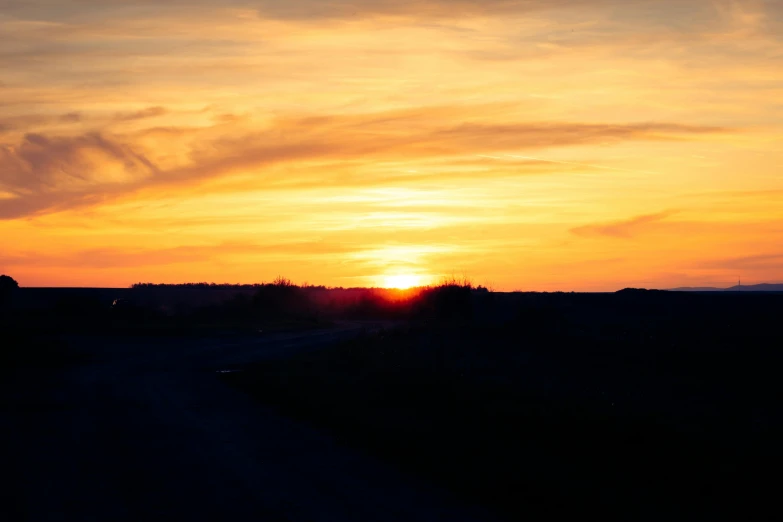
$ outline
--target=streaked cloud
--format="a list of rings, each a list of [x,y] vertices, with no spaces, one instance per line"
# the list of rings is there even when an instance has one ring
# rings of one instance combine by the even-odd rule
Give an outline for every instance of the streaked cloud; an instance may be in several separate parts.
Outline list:
[[[119,113],[115,115],[115,119],[119,121],[131,121],[152,118],[166,115],[167,111],[164,107],[151,107],[133,112],[129,113]]]
[[[342,254],[350,251],[343,245],[318,242],[301,242],[296,243],[264,245],[235,243],[223,243],[211,245],[188,245],[169,248],[127,249],[93,249],[69,252],[62,255],[42,255],[30,252],[0,258],[6,265],[34,267],[69,268],[76,266],[93,269],[103,269],[145,267],[159,265],[179,265],[191,263],[194,258],[203,259],[249,255],[260,256],[272,254],[285,256],[335,254]]]
[[[484,123],[450,124],[437,112],[424,109],[415,113],[387,113],[277,120],[266,130],[238,136],[219,135],[201,139],[190,145],[182,161],[163,168],[136,141],[151,134],[165,135],[172,150],[192,136],[209,135],[214,129],[173,128],[144,130],[131,136],[109,136],[97,133],[67,137],[25,134],[20,143],[0,149],[0,188],[18,195],[16,199],[0,202],[0,218],[9,218],[103,201],[105,197],[127,194],[150,185],[186,184],[209,178],[256,170],[275,163],[310,161],[405,161],[433,157],[452,157],[506,150],[519,150],[578,145],[609,141],[683,139],[688,136],[727,132],[724,128],[664,123],[616,125],[569,123],[488,124]],[[304,176],[281,179],[267,177],[262,184],[269,187],[311,184],[325,186],[412,181],[421,176],[398,175],[395,180],[382,176],[365,180],[331,178],[327,172],[317,170]],[[122,121],[137,120],[167,114],[164,108],[152,108],[114,118]]]
[[[579,236],[607,236],[617,238],[628,238],[633,237],[647,230],[652,226],[665,220],[676,212],[671,211],[659,212],[661,213],[637,216],[629,219],[599,224],[587,225],[578,227],[571,229],[572,233]]]
[[[725,270],[765,271],[774,273],[783,263],[783,252],[778,253],[733,257],[707,261],[700,264],[700,268],[716,269]]]

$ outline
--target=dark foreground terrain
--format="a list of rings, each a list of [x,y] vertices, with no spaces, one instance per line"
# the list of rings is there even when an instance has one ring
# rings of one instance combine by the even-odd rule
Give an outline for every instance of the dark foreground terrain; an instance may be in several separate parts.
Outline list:
[[[172,313],[81,292],[46,304],[55,292],[3,310],[0,386],[0,440],[6,487],[1,490],[0,517],[4,520],[448,520],[558,520],[564,517],[618,520],[749,520],[775,513],[783,426],[780,404],[783,294],[713,294],[624,291],[613,294],[499,294],[453,285],[402,302],[395,295],[339,294],[339,303],[324,289],[303,305],[304,290],[280,285],[224,305],[211,294],[203,307]]]
[[[510,318],[498,322],[478,321],[421,324],[349,341],[335,348],[253,366],[242,373],[225,375],[226,380],[279,411],[325,429],[344,442],[494,510],[497,516],[513,520],[556,520],[572,516],[609,520],[713,520],[764,519],[775,510],[783,430],[781,370],[783,361],[783,295],[692,295],[627,291],[612,295],[528,294],[490,296],[482,306],[516,310]]]
[[[366,324],[338,324],[328,329],[223,338],[127,337],[70,337],[60,344],[35,347],[48,357],[56,359],[57,366],[16,358],[16,368],[5,366],[0,374],[0,440],[4,485],[0,492],[0,521],[146,521],[150,520],[231,521],[311,521],[486,520],[486,515],[449,494],[335,442],[332,437],[252,403],[247,396],[223,384],[216,371],[256,361],[319,349],[379,327]]]

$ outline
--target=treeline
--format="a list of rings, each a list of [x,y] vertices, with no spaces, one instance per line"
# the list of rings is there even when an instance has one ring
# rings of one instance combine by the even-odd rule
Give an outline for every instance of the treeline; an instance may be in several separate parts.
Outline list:
[[[492,295],[482,288],[476,288],[469,281],[449,280],[439,285],[407,290],[376,288],[332,288],[310,285],[297,285],[288,279],[280,277],[269,283],[250,285],[224,285],[208,283],[193,283],[177,285],[140,283],[126,289],[21,289],[6,299],[2,323],[8,329],[15,331],[62,333],[114,332],[131,333],[200,333],[212,331],[236,331],[326,325],[338,320],[416,320],[461,321],[471,319],[478,307],[474,306],[479,295]]]
[[[272,282],[253,286],[251,293],[242,292],[225,302],[212,306],[204,307],[195,313],[200,316],[257,319],[277,321],[282,320],[307,320],[311,321],[343,319],[409,319],[413,318],[452,319],[468,319],[472,313],[472,297],[477,290],[469,281],[448,281],[439,285],[406,290],[378,288],[330,288],[322,286],[297,285],[285,278],[279,278]]]
[[[489,292],[485,287],[475,287],[469,279],[451,277],[437,285],[402,290],[390,288],[352,288],[317,286],[308,284],[298,285],[282,276],[268,283],[238,285],[207,283],[166,284],[139,283],[132,286],[130,296],[119,304],[129,310],[153,309],[166,315],[193,315],[202,319],[283,320],[388,319],[406,319],[418,317],[445,319],[465,319],[472,315],[472,295]]]
[[[130,289],[175,289],[179,288],[186,289],[256,289],[266,287],[297,287],[305,290],[324,291],[334,290],[339,291],[384,291],[388,293],[403,293],[408,294],[412,291],[420,291],[435,287],[464,287],[480,292],[490,292],[485,286],[474,286],[470,279],[454,277],[445,278],[438,284],[403,290],[391,288],[367,287],[352,287],[313,285],[307,283],[297,284],[291,280],[282,276],[279,276],[270,282],[246,284],[203,282],[173,283],[159,283],[141,282],[132,284]]]
[[[136,283],[131,285],[131,288],[135,289],[154,288],[214,288],[256,288],[263,285],[258,283],[254,284],[240,284],[199,282],[197,283],[182,283],[178,284],[156,283]]]
[[[131,289],[168,289],[173,288],[196,289],[256,289],[269,286],[282,286],[289,287],[298,286],[308,289],[318,290],[345,289],[342,287],[327,287],[323,285],[311,285],[307,284],[299,285],[294,284],[291,280],[283,277],[279,277],[271,282],[265,283],[242,284],[222,283],[193,282],[187,283],[158,283],[140,282],[131,285]]]

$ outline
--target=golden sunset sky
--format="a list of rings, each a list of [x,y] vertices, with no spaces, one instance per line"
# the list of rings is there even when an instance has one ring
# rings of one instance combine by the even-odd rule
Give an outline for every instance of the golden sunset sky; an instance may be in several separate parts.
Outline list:
[[[341,286],[383,285],[399,278],[427,283],[455,273],[499,290],[613,290],[629,286],[663,287],[768,282],[783,282],[783,0],[422,0],[282,0],[0,0],[0,269],[26,286],[126,286],[135,282],[263,282],[281,274],[297,282]]]

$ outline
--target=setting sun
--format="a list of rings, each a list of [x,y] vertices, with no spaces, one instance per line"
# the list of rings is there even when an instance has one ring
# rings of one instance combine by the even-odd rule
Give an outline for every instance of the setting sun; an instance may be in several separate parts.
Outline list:
[[[407,289],[422,286],[425,284],[423,276],[416,274],[397,274],[393,275],[386,275],[381,277],[381,285],[386,288]]]

